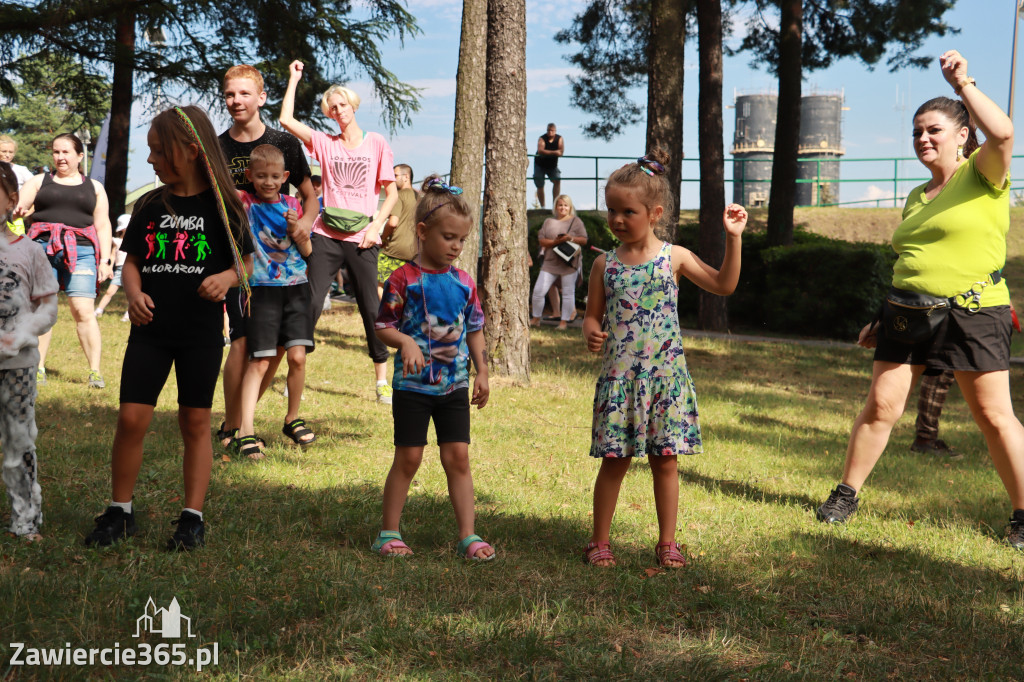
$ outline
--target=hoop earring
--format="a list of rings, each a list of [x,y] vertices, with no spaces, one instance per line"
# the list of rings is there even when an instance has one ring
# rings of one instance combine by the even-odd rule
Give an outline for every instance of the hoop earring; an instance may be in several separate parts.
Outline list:
[[[963,153],[964,147],[962,144],[958,146],[957,150],[956,161],[959,162],[963,159]]]

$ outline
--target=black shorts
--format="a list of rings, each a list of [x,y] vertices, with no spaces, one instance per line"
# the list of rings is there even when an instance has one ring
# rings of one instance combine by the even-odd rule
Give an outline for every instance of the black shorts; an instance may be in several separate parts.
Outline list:
[[[252,286],[251,314],[246,321],[247,335],[247,348],[251,358],[276,357],[278,347],[306,346],[307,353],[314,349],[311,290],[307,282],[299,285],[279,287],[271,286]]]
[[[237,287],[228,290],[225,300],[225,306],[228,317],[229,327],[229,338],[232,343],[239,339],[246,338],[246,322],[245,317],[241,308],[241,289]]]
[[[173,365],[175,370],[178,390],[178,404],[185,407],[202,408],[211,408],[219,375],[223,350],[222,346],[197,346],[165,347],[129,340],[124,355],[120,391],[120,403],[136,403],[155,406]]]
[[[541,189],[544,185],[545,175],[553,182],[559,181],[561,176],[558,166],[548,167],[538,164],[535,159],[534,168],[534,175],[533,177],[536,188]]]
[[[432,417],[438,443],[457,442],[470,443],[470,409],[468,388],[462,388],[443,396],[428,395],[412,391],[400,390],[394,391],[392,408],[394,425],[394,442],[395,446],[414,447],[426,445],[428,425]]]
[[[879,328],[874,360],[901,364],[924,365],[930,370],[943,370],[983,372],[1009,370],[1009,365],[1012,322],[1010,305],[983,308],[973,315],[962,309],[953,309],[939,326],[934,336],[927,341],[916,344],[906,344],[890,340],[885,335],[883,326]]]

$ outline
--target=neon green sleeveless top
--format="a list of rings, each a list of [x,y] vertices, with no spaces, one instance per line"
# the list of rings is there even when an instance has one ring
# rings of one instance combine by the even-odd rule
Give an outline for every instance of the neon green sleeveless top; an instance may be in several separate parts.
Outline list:
[[[1006,238],[1009,226],[1010,177],[1006,178],[1002,188],[997,188],[976,169],[976,151],[956,172],[939,194],[930,201],[923,196],[926,184],[916,187],[909,195],[902,215],[903,220],[893,235],[892,246],[899,256],[894,268],[893,287],[946,298],[964,292],[976,281],[990,281],[981,298],[981,307],[1008,305],[1011,300],[1005,280],[993,286],[987,275],[1004,267],[1006,256]]]

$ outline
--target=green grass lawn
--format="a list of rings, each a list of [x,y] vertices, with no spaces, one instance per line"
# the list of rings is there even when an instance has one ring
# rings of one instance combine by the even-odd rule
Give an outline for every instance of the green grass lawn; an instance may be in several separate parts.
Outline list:
[[[865,490],[861,510],[848,527],[822,527],[812,514],[839,477],[847,433],[869,384],[869,351],[692,339],[686,351],[700,400],[706,454],[680,460],[681,497],[678,540],[687,545],[690,567],[669,573],[654,570],[655,521],[649,468],[642,461],[633,467],[623,486],[611,538],[621,565],[609,570],[589,568],[578,559],[590,531],[591,490],[598,463],[587,456],[596,358],[585,353],[579,334],[544,329],[534,334],[532,384],[524,388],[493,378],[490,405],[474,415],[471,457],[477,492],[478,532],[497,547],[497,561],[469,565],[455,556],[456,531],[436,450],[431,446],[410,495],[402,532],[417,556],[409,560],[383,560],[367,550],[380,524],[380,495],[392,454],[390,409],[377,405],[360,325],[351,307],[336,308],[322,319],[302,413],[319,435],[318,444],[304,453],[279,434],[284,410],[280,379],[261,404],[256,429],[268,439],[270,459],[258,465],[216,454],[207,507],[208,547],[191,554],[169,554],[162,549],[183,502],[173,379],[158,405],[135,498],[141,533],[111,550],[86,550],[81,539],[109,499],[109,453],[116,417],[120,362],[128,330],[116,302],[103,320],[105,391],[86,388],[86,366],[63,303],[37,413],[46,538],[33,546],[7,536],[0,540],[0,676],[4,679],[197,678],[186,668],[65,667],[48,669],[8,666],[13,641],[37,647],[136,647],[135,624],[150,597],[163,607],[175,596],[199,635],[188,647],[218,645],[219,663],[198,676],[238,679],[866,679],[1024,679],[1024,557],[1001,543],[1009,504],[956,388],[943,414],[943,436],[967,455],[960,462],[942,462],[909,452],[913,419],[904,419]]]

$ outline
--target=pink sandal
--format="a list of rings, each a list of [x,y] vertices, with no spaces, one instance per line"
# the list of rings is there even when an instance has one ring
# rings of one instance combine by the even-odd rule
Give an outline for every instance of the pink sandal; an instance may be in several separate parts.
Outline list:
[[[684,568],[687,564],[687,558],[680,552],[678,544],[674,541],[657,544],[655,550],[658,563],[661,568],[671,569]],[[681,565],[670,565],[665,562],[677,562]]]
[[[598,566],[597,562],[609,560],[612,564],[604,566],[599,566],[605,568],[616,566],[616,560],[610,548],[610,542],[591,542],[585,548],[582,557],[583,562],[592,566]]]

